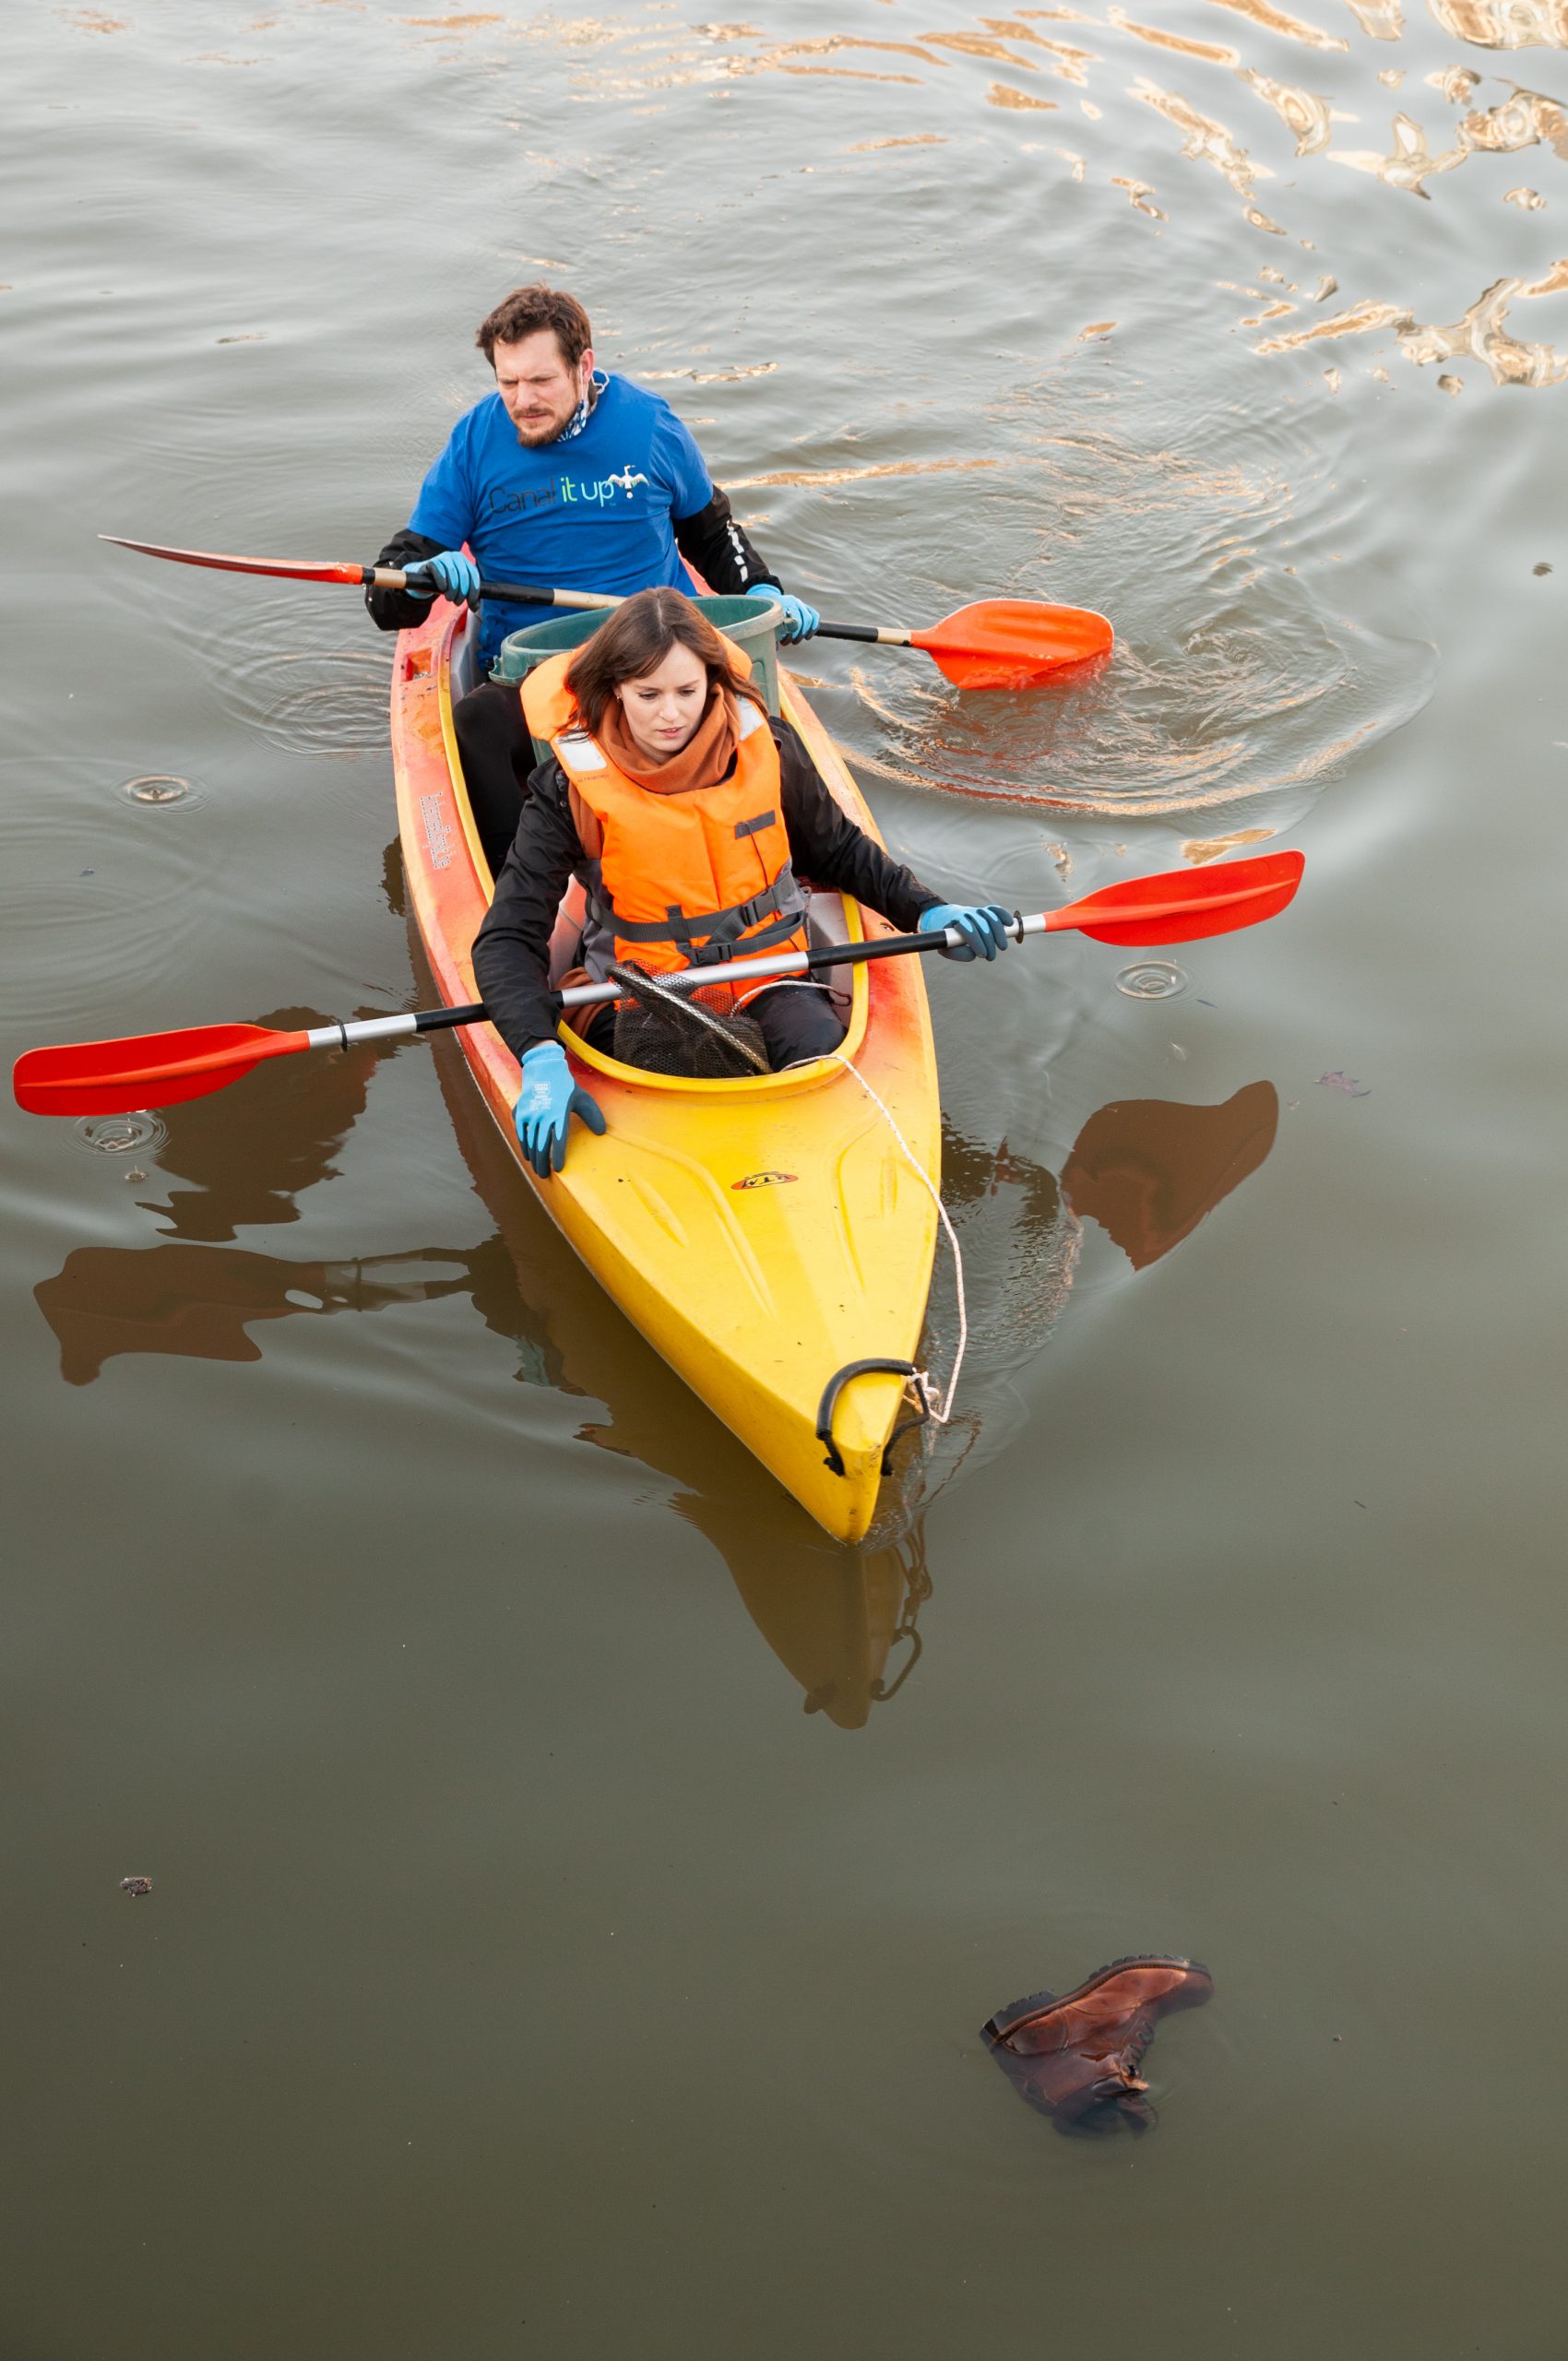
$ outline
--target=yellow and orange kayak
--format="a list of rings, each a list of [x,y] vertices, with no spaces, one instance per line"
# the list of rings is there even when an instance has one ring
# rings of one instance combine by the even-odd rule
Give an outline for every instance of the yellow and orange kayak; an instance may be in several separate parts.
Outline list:
[[[459,1035],[469,1072],[516,1160],[519,1184],[530,1187],[597,1280],[664,1359],[832,1536],[858,1542],[873,1521],[890,1442],[919,1390],[911,1377],[931,1281],[938,1214],[916,1164],[940,1186],[939,1100],[933,1046],[920,960],[896,957],[835,971],[852,996],[841,1056],[740,1081],[687,1079],[648,1073],[598,1052],[564,1026],[561,1037],[576,1074],[608,1118],[602,1139],[575,1125],[565,1170],[540,1182],[517,1152],[512,1117],[519,1065],[491,1026],[468,1026]],[[391,728],[408,895],[438,990],[448,1006],[478,1000],[470,952],[493,888],[463,785],[451,705],[469,679],[475,630],[469,612],[439,600],[429,622],[398,638]],[[837,802],[871,836],[876,826],[821,724],[786,673],[780,701]],[[855,941],[893,931],[880,917],[835,894],[813,895],[813,931],[824,941]]]

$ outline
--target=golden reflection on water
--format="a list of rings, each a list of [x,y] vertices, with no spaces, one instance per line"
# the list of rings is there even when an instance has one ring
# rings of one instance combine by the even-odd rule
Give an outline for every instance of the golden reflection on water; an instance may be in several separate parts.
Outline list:
[[[1204,62],[1236,68],[1241,63],[1238,53],[1230,47],[1200,42],[1138,22],[1129,18],[1120,7],[1112,6],[1108,11],[1108,21],[1121,30],[1154,46]]]
[[[1024,235],[1066,197],[1065,176],[1117,193],[1119,240],[1168,239],[1146,271],[1080,286],[1077,315],[1052,322],[1035,381],[1003,380],[970,450],[958,433],[871,435],[859,464],[802,436],[724,479],[733,493],[767,489],[778,530],[799,531],[799,503],[881,501],[883,516],[912,513],[923,481],[1008,519],[1039,516],[1014,579],[984,587],[1115,608],[1122,630],[1111,672],[1015,712],[1004,699],[974,722],[924,668],[888,658],[852,676],[876,732],[856,758],[875,775],[1064,811],[1151,816],[1222,807],[1312,782],[1412,707],[1420,656],[1399,680],[1395,639],[1344,615],[1308,552],[1323,492],[1311,414],[1324,401],[1406,382],[1452,397],[1465,385],[1550,391],[1568,377],[1561,310],[1568,263],[1543,264],[1539,235],[1568,152],[1568,98],[1497,71],[1519,53],[1568,50],[1568,0],[1186,0],[1185,6],[921,11],[779,39],[780,20],[683,20],[675,7],[578,17],[417,6],[386,18],[434,64],[515,78],[529,50],[559,52],[573,101],[612,106],[684,89],[746,102],[742,84],[766,75],[844,76],[860,87],[820,95],[845,127],[811,170],[894,176],[888,186],[940,195],[965,144],[1003,158]],[[374,670],[293,663],[259,645],[229,692],[284,743],[318,753],[356,751],[376,727]],[[641,374],[670,386],[778,398],[797,358],[662,342]],[[1116,409],[1116,369],[1163,376],[1190,363],[1201,380],[1170,416]],[[1430,253],[1407,261],[1403,239],[1412,203],[1467,210],[1443,280]],[[1080,149],[1031,137],[1033,113],[1081,110]],[[1129,586],[1164,574],[1169,590],[1158,627],[1134,612]],[[1239,401],[1212,394],[1217,351],[1253,373]],[[1359,249],[1345,235],[1363,196],[1390,231]],[[1199,281],[1176,249],[1195,232],[1220,244]],[[953,603],[933,558],[936,594],[917,622]],[[1171,290],[1182,290],[1181,336],[1170,338]]]
[[[1295,138],[1297,156],[1314,154],[1327,148],[1332,136],[1332,111],[1325,100],[1297,87],[1275,81],[1250,69],[1240,69],[1239,77],[1277,113]]]
[[[1134,95],[1166,117],[1183,134],[1182,153],[1186,159],[1211,164],[1243,200],[1245,219],[1255,227],[1277,235],[1286,234],[1281,225],[1274,221],[1253,203],[1253,184],[1257,178],[1274,178],[1271,168],[1254,161],[1224,125],[1204,114],[1178,93],[1168,91],[1142,77],[1134,85]]]
[[[1413,117],[1397,113],[1393,119],[1391,151],[1383,155],[1376,151],[1336,149],[1331,151],[1331,161],[1371,173],[1389,186],[1426,196],[1425,180],[1455,169],[1465,162],[1468,151],[1462,143],[1432,153],[1423,128]]]
[[[1568,47],[1568,0],[1427,0],[1430,9],[1438,25],[1464,42],[1491,49],[1510,50],[1532,46]]]
[[[1568,262],[1565,258],[1537,282],[1507,278],[1494,282],[1451,326],[1418,325],[1410,312],[1388,303],[1364,303],[1306,329],[1271,339],[1254,348],[1260,354],[1291,350],[1318,339],[1359,334],[1393,326],[1401,350],[1408,359],[1421,365],[1467,354],[1482,362],[1497,385],[1540,386],[1561,384],[1568,375],[1568,355],[1559,355],[1550,345],[1517,340],[1504,326],[1514,301],[1562,291],[1568,285]]]
[[[985,94],[987,102],[994,106],[1016,111],[1055,111],[1059,102],[1022,92],[1002,83],[993,81]]]
[[[400,21],[445,32],[480,30],[594,53],[584,93],[606,97],[767,73],[834,73],[889,80],[903,90],[942,82],[945,119],[941,132],[894,125],[847,148],[858,155],[941,145],[961,134],[966,103],[1018,114],[1060,110],[1060,101],[1010,77],[1050,76],[1097,94],[1084,108],[1095,123],[1119,95],[1151,110],[1171,127],[1181,158],[1218,174],[1238,197],[1248,227],[1314,249],[1319,242],[1281,211],[1298,215],[1313,184],[1303,179],[1265,208],[1258,190],[1279,176],[1253,149],[1251,133],[1203,90],[1121,77],[1116,48],[1131,43],[1182,62],[1198,77],[1222,77],[1284,124],[1301,162],[1325,162],[1364,174],[1397,195],[1431,199],[1435,184],[1479,160],[1543,147],[1568,161],[1568,105],[1551,94],[1511,85],[1488,106],[1471,107],[1486,72],[1460,60],[1424,73],[1425,84],[1465,114],[1445,131],[1407,108],[1393,113],[1385,140],[1342,138],[1340,126],[1376,123],[1380,92],[1406,81],[1403,65],[1365,60],[1370,106],[1360,109],[1248,61],[1233,43],[1145,18],[1116,4],[1101,18],[1075,8],[1025,8],[923,28],[913,40],[831,32],[780,42],[743,20],[650,27],[645,19],[411,16]],[[1503,325],[1515,298],[1549,291],[1522,271],[1498,273],[1451,326],[1427,326],[1396,290],[1360,287],[1336,320],[1254,344],[1262,357],[1283,356],[1319,338],[1394,331],[1406,362],[1467,356],[1481,362],[1495,384],[1544,388],[1563,381],[1555,347],[1511,335]],[[1568,47],[1568,0],[1428,0],[1427,15],[1439,32],[1474,52]],[[1206,0],[1232,20],[1327,61],[1359,62],[1350,32],[1265,0]],[[1158,179],[1111,152],[1100,160],[1105,180],[1159,226],[1181,215]],[[1408,36],[1407,11],[1395,0],[1340,0],[1356,35],[1386,50]],[[1516,217],[1540,211],[1550,193],[1524,183],[1496,193]],[[1093,26],[1103,45],[1092,49],[1045,27]],[[1063,148],[1055,151],[1080,180],[1093,168],[1093,160]],[[1009,79],[968,77],[1002,64]]]
[[[1009,461],[996,458],[950,457],[920,461],[870,463],[855,468],[773,471],[751,476],[728,476],[727,490],[739,490],[782,486],[816,488],[880,479],[987,470],[1016,465],[1028,466],[1028,460]]]
[[[1210,0],[1210,5],[1229,9],[1246,18],[1264,30],[1291,39],[1320,51],[1347,51],[1350,46],[1347,40],[1274,7],[1265,0]]]

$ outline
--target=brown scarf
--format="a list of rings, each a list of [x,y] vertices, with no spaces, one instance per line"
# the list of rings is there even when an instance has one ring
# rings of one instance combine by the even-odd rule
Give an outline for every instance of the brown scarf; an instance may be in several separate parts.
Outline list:
[[[734,695],[721,686],[711,698],[700,724],[686,745],[662,764],[654,764],[631,736],[619,698],[612,697],[605,708],[597,735],[613,765],[639,786],[656,794],[673,795],[711,787],[723,779],[734,756],[738,740],[738,716]]]

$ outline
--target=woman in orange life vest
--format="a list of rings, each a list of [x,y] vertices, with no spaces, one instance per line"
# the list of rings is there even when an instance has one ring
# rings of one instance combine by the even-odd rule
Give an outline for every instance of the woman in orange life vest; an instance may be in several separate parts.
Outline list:
[[[804,944],[805,905],[796,872],[873,908],[901,931],[956,929],[964,940],[944,956],[992,959],[1010,939],[1011,913],[998,908],[945,904],[853,825],[833,800],[791,726],[768,715],[727,642],[679,590],[656,587],[627,598],[577,652],[547,660],[523,684],[529,726],[553,752],[532,773],[520,823],[474,948],[475,976],[499,1031],[523,1064],[515,1123],[526,1157],[542,1179],[563,1167],[572,1113],[599,1133],[605,1121],[594,1099],[575,1084],[556,1031],[559,1006],[549,986],[549,941],[567,880],[576,874],[589,896],[583,960],[596,980],[612,957],[658,972]],[[845,1026],[823,987],[765,981],[735,1000],[758,1027],[772,1069],[825,1055],[842,1039]],[[612,1049],[614,1010],[603,1007],[583,1029],[595,1047]]]

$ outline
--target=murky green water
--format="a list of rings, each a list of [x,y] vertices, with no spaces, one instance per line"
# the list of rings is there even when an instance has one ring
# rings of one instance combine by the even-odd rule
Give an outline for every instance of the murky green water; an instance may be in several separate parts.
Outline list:
[[[1174,998],[1118,991],[1126,955],[1073,941],[932,979],[975,1334],[956,1416],[900,1533],[861,1557],[828,1547],[621,1323],[511,1179],[450,1047],[267,1072],[119,1147],[14,1112],[6,1122],[5,2354],[7,2361],[822,2355],[1540,2356],[1562,2350],[1568,1598],[1562,1540],[1562,835],[1568,25],[1560,0],[1180,1],[966,18],[869,0],[694,25],[663,2],[600,18],[120,0],[20,14],[7,30],[3,950],[6,1047],[225,1018],[392,1010],[429,997],[400,907],[384,717],[389,655],[350,595],[153,567],[93,536],[363,559],[404,516],[424,460],[482,382],[471,328],[505,288],[544,270],[590,303],[601,356],[670,395],[790,583],[842,616],[919,621],[999,589],[1102,606],[1122,635],[1111,670],[1053,699],[959,701],[916,660],[812,651],[807,669],[897,848],[935,880],[1031,907],[1246,836],[1307,851],[1302,896],[1272,927],[1183,950]],[[1206,1959],[1217,1998],[1156,2039],[1154,2135],[1071,2142],[1018,2105],[976,2032],[1003,2001],[1151,1948]],[[140,802],[125,783],[169,773],[189,794]]]

